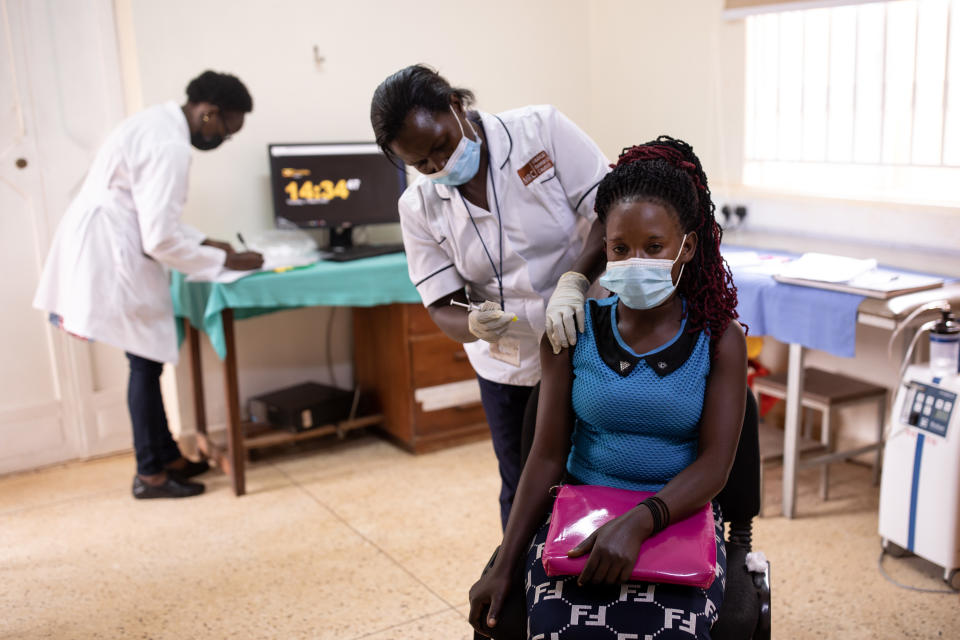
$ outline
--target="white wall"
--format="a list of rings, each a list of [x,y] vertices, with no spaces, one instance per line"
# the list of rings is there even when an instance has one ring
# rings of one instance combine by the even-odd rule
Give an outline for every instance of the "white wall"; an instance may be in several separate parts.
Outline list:
[[[739,158],[742,154],[744,59],[744,25],[742,21],[728,22],[721,19],[722,0],[603,0],[591,3],[590,42],[591,94],[589,127],[601,148],[613,159],[623,147],[647,141],[663,133],[684,139],[693,146],[703,164],[711,184],[740,181]]]
[[[270,142],[372,140],[368,109],[374,88],[389,74],[411,63],[425,62],[436,66],[451,82],[475,90],[481,109],[496,111],[530,103],[553,102],[576,121],[584,122],[589,114],[590,97],[584,90],[588,69],[586,36],[581,28],[585,3],[577,0],[490,1],[480,4],[459,1],[435,3],[428,8],[412,10],[409,4],[380,0],[327,1],[307,0],[164,0],[133,0],[133,20],[144,104],[183,97],[188,80],[206,68],[234,73],[244,81],[254,97],[254,109],[241,133],[214,153],[197,153],[191,176],[192,185],[185,218],[213,234],[232,238],[237,230],[252,230],[272,226],[272,205],[269,198],[266,146]],[[327,60],[319,66],[314,62],[314,44]]]

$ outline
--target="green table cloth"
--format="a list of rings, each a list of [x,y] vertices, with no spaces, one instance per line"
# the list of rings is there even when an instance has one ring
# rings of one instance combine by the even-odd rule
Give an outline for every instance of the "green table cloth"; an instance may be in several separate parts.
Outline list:
[[[173,271],[171,289],[175,315],[179,318],[187,318],[193,327],[206,333],[220,360],[226,357],[226,349],[221,313],[225,308],[233,309],[235,319],[243,319],[283,310],[312,306],[351,306],[364,307],[397,303],[421,303],[420,297],[409,278],[405,253],[396,253],[344,262],[321,261],[312,265],[279,272],[260,272],[230,283],[188,282],[183,274]],[[177,322],[178,338],[182,343],[184,335],[182,322]]]

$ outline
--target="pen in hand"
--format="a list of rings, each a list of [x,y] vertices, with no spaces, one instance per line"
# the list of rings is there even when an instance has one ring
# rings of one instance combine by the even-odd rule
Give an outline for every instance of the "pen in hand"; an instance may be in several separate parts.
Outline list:
[[[249,249],[246,244],[241,232],[238,231],[236,235],[244,251],[249,251]]]

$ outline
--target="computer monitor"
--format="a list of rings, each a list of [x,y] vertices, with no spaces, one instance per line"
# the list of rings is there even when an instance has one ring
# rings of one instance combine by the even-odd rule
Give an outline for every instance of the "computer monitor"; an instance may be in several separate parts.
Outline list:
[[[375,143],[299,143],[268,145],[275,218],[286,220],[302,228],[330,228],[331,248],[345,248],[352,245],[351,231],[355,226],[399,222],[397,202],[407,184],[405,171],[390,163]]]

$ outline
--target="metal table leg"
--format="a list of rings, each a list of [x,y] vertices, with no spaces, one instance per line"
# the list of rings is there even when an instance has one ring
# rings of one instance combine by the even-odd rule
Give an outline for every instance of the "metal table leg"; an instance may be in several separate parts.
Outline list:
[[[795,517],[796,485],[796,473],[798,465],[800,426],[802,413],[803,375],[804,348],[801,344],[791,343],[789,347],[789,352],[785,406],[786,411],[783,456],[782,512],[785,517],[791,518]]]

